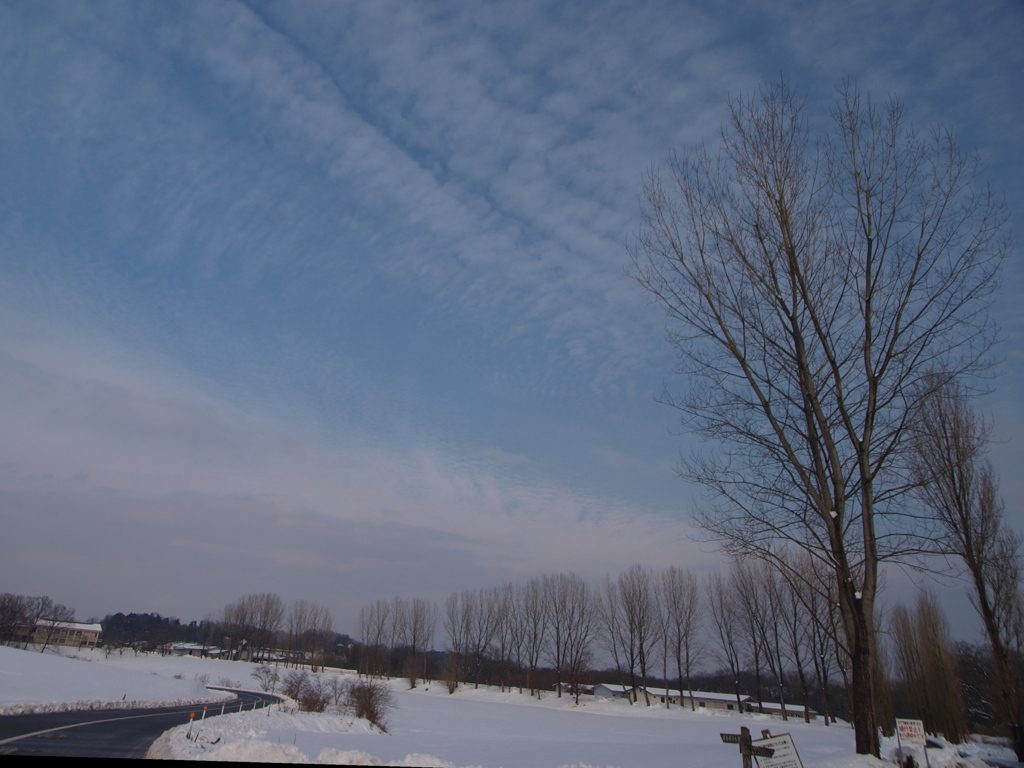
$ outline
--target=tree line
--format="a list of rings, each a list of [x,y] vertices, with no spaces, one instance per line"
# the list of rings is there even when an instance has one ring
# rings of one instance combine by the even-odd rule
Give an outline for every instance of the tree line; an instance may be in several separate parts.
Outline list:
[[[423,599],[384,598],[362,608],[352,666],[367,677],[407,677],[412,688],[422,679],[439,680],[452,694],[462,685],[489,685],[539,696],[545,691],[576,696],[598,681],[620,684],[631,704],[672,707],[669,695],[654,699],[649,692],[674,687],[695,709],[694,689],[733,694],[738,710],[763,707],[808,721],[814,711],[828,724],[850,717],[854,704],[850,649],[830,577],[814,559],[803,553],[783,556],[787,569],[757,558],[739,558],[726,570],[701,580],[684,568],[650,569],[639,564],[594,586],[573,573],[551,574],[497,587],[453,592],[440,606]],[[896,605],[888,615],[875,616],[882,633],[874,682],[878,698],[878,718],[883,732],[891,735],[895,716],[921,718],[927,730],[959,743],[971,727],[983,732],[1000,733],[1006,724],[990,647],[953,642],[935,595],[922,591],[913,606]],[[1017,644],[1011,656],[1019,696],[1024,657]],[[443,651],[430,650],[436,638]],[[596,664],[600,654],[611,666]]]
[[[279,595],[270,592],[245,596],[223,608],[219,615],[208,617],[206,639],[238,657],[253,661],[275,660],[300,666],[308,664],[314,669],[337,661],[334,657],[339,638],[333,630],[333,618],[328,608],[299,599],[287,606]]]

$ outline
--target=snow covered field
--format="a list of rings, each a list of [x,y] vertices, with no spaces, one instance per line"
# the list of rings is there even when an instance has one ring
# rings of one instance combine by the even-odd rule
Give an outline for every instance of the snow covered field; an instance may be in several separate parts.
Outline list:
[[[169,732],[155,745],[155,754],[183,759],[319,762],[368,765],[479,766],[513,768],[576,766],[736,768],[740,763],[737,746],[722,744],[719,732],[737,733],[744,724],[757,736],[764,727],[776,734],[791,732],[805,768],[875,768],[892,764],[854,755],[853,731],[847,726],[831,726],[779,718],[632,706],[623,700],[582,700],[578,708],[568,699],[546,694],[541,701],[513,692],[464,687],[451,696],[442,685],[428,683],[410,692],[403,680],[389,681],[399,705],[389,718],[390,733],[384,735],[364,721],[333,714],[295,713],[284,707],[212,718],[193,730],[193,740],[186,739],[187,725]],[[105,658],[100,651],[75,652],[91,662],[0,647],[0,712],[36,703],[51,708],[56,702],[106,700],[169,701],[201,697],[200,681],[255,689],[251,674],[256,665],[235,662],[126,653]],[[983,765],[975,758],[959,758],[953,749],[929,752],[932,768],[952,768],[958,763],[971,768]]]
[[[0,715],[36,711],[52,711],[95,708],[130,708],[177,703],[185,704],[220,701],[226,694],[210,692],[196,676],[203,673],[165,667],[165,673],[161,673],[159,665],[154,663],[160,657],[140,657],[133,661],[125,657],[120,665],[115,657],[102,663],[103,653],[96,651],[79,651],[80,656],[100,663],[85,663],[80,659],[64,658],[48,651],[44,654],[0,645]]]

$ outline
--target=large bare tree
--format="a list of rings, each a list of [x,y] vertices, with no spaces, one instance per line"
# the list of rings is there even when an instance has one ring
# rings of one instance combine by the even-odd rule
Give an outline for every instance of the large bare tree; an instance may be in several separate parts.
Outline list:
[[[679,354],[686,389],[665,399],[683,411],[684,425],[710,439],[709,451],[682,462],[681,473],[710,491],[699,522],[731,554],[753,554],[772,559],[780,542],[795,543],[831,568],[851,658],[853,716],[858,753],[879,754],[873,676],[876,665],[875,605],[880,561],[905,557],[918,548],[902,497],[911,484],[903,463],[917,386],[930,371],[952,380],[970,377],[986,367],[994,331],[986,311],[1008,243],[1005,210],[990,190],[975,184],[979,161],[962,154],[952,133],[940,128],[923,137],[915,133],[897,99],[878,105],[853,87],[843,87],[832,113],[832,129],[819,141],[811,141],[801,102],[784,81],[747,98],[733,100],[718,154],[702,150],[671,159],[667,180],[652,170],[644,186],[644,225],[631,252],[637,279],[670,316],[669,338]]]
[[[927,390],[916,420],[917,438],[914,444],[913,465],[919,500],[933,512],[941,525],[945,553],[960,561],[971,583],[970,597],[981,618],[991,650],[1003,715],[1010,729],[1018,760],[1024,760],[1024,731],[1021,708],[1014,683],[1021,609],[1019,540],[1015,532],[1006,525],[995,472],[987,458],[988,426],[972,407],[962,385],[937,379],[925,382]]]

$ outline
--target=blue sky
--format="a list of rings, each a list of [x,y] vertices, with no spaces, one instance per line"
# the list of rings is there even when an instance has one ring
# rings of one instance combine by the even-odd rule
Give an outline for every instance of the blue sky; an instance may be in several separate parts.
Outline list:
[[[674,475],[677,414],[653,400],[674,370],[660,313],[626,275],[644,171],[676,150],[715,140],[727,99],[785,74],[804,95],[811,123],[820,124],[844,77],[878,97],[898,93],[919,127],[945,121],[981,156],[1018,222],[1024,210],[1022,107],[1024,8],[1016,2],[886,2],[348,3],[346,2],[0,3],[0,416],[0,590],[51,595],[86,616],[138,609],[197,619],[246,593],[270,591],[331,606],[339,629],[353,631],[360,605],[396,594],[442,599],[449,592],[566,569],[595,580],[639,562],[714,570],[720,558],[694,542],[688,516],[696,493]],[[998,423],[997,461],[1010,518],[1022,525],[1022,267],[1015,251],[994,311],[1005,336],[1003,373],[983,405]]]

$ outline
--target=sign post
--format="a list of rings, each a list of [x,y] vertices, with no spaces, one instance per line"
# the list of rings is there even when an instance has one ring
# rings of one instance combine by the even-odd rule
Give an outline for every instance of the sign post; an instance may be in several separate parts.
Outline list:
[[[755,748],[770,748],[774,754],[767,756],[758,756],[756,760],[758,768],[804,768],[797,752],[792,736],[788,733],[772,736],[766,731],[761,731],[765,738],[752,742]]]
[[[924,754],[926,766],[930,768],[930,763],[928,758],[924,725],[922,720],[912,719],[900,719],[895,719],[898,744],[902,757],[902,746],[920,746]]]

